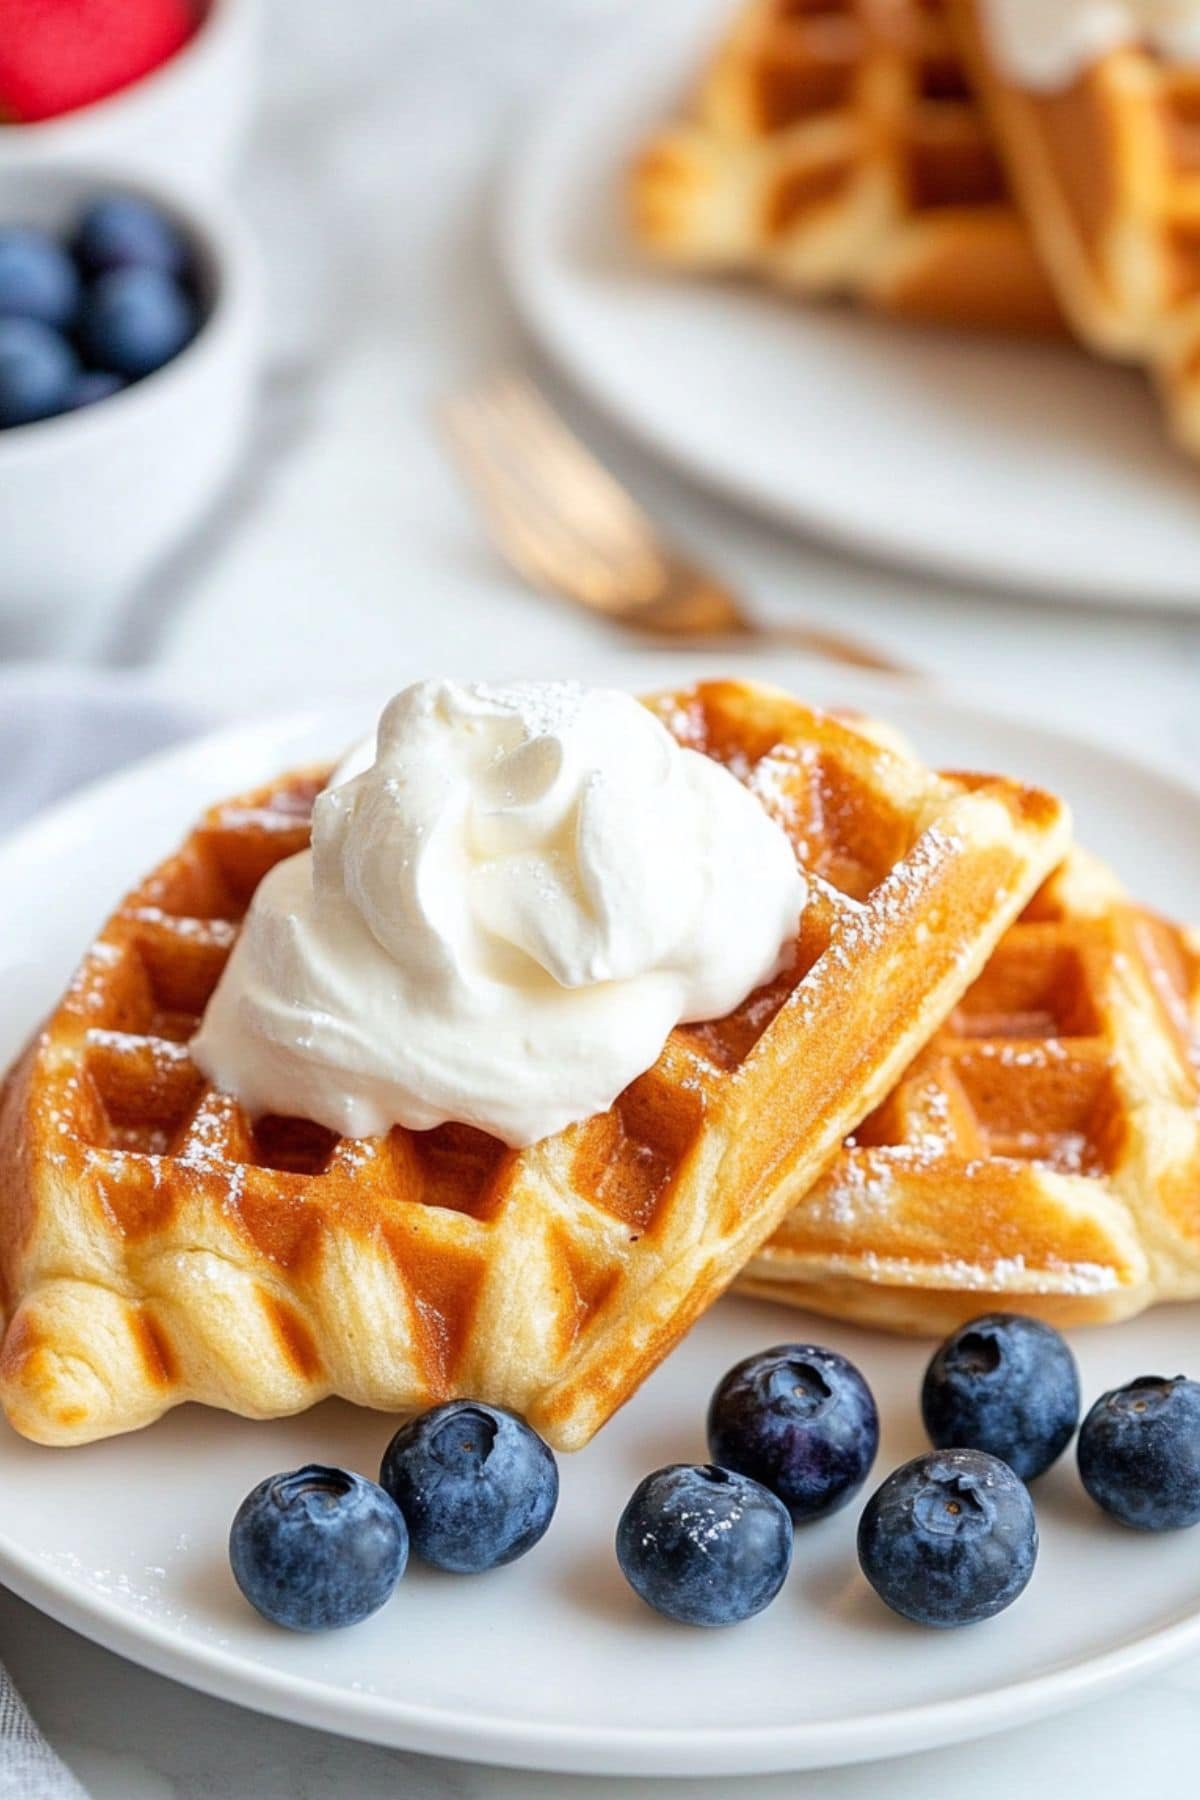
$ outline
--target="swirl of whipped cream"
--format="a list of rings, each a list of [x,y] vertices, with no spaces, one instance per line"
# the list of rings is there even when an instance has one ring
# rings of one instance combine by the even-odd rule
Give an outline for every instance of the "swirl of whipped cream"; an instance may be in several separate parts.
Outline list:
[[[984,14],[992,47],[1001,67],[1017,82],[1036,91],[1066,87],[1099,58],[1120,47],[1144,41],[1169,60],[1185,63],[1200,62],[1200,4],[1195,0],[986,0]]]
[[[717,762],[679,746],[662,724],[628,694],[561,683],[474,685],[428,680],[401,692],[384,711],[375,745],[350,757],[315,804],[312,849],[278,865],[260,884],[234,951],[190,1049],[201,1071],[250,1110],[306,1116],[350,1137],[461,1120],[520,1147],[607,1108],[626,1085],[653,1064],[676,1023],[723,1016],[784,965],[807,893],[787,838],[748,790]]]

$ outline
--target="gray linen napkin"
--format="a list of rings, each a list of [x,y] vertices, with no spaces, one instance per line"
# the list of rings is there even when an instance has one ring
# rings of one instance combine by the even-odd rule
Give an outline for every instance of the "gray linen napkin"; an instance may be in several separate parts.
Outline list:
[[[87,1800],[85,1791],[51,1748],[31,1718],[18,1691],[5,1670],[0,1666],[0,1800]]]
[[[191,709],[143,690],[133,679],[99,673],[16,665],[0,672],[0,835],[77,786],[195,731],[202,721]],[[0,1663],[0,1800],[86,1800],[86,1793],[56,1755],[31,1718],[13,1681]]]
[[[204,721],[198,711],[148,690],[136,677],[81,669],[61,669],[35,664],[0,665],[0,835],[82,784],[198,730]]]

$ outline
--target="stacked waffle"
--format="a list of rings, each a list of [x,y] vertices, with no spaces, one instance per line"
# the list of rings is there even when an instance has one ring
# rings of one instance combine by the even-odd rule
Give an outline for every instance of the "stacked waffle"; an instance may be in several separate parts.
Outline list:
[[[746,0],[680,119],[657,132],[636,157],[629,188],[634,229],[648,250],[676,267],[757,274],[812,296],[846,296],[913,319],[1024,332],[1071,328],[1089,349],[1146,366],[1162,393],[1171,427],[1184,447],[1200,451],[1200,161],[1195,134],[1200,66],[1135,39],[1084,59],[1059,82],[1028,84],[1001,53],[996,17],[1006,0]]]
[[[809,878],[810,897],[786,972],[723,1020],[676,1029],[652,1068],[604,1112],[520,1152],[460,1125],[349,1141],[299,1119],[249,1118],[230,1096],[208,1089],[186,1050],[262,876],[305,846],[320,773],[303,772],[209,813],[179,851],[126,899],[93,945],[63,1001],[9,1076],[0,1105],[0,1277],[6,1327],[0,1363],[0,1401],[16,1427],[45,1442],[75,1442],[134,1427],[189,1397],[258,1417],[294,1411],[331,1392],[399,1412],[462,1392],[517,1407],[559,1448],[584,1442],[748,1262],[939,1027],[1064,849],[1065,815],[1056,800],[1011,781],[939,776],[852,726],[762,688],[716,682],[651,701],[677,739],[732,769],[785,829]]]
[[[331,1393],[396,1412],[466,1393],[518,1408],[560,1449],[581,1446],[729,1284],[888,1327],[935,1329],[994,1300],[1068,1320],[1118,1318],[1156,1299],[1200,1292],[1196,1033],[1200,942],[1131,905],[1112,876],[1068,844],[1066,813],[1051,796],[1001,777],[933,774],[882,726],[812,711],[773,689],[713,681],[647,700],[677,740],[727,766],[786,832],[810,890],[788,968],[725,1018],[676,1028],[655,1064],[602,1113],[521,1151],[459,1124],[348,1140],[301,1118],[249,1117],[233,1098],[208,1087],[187,1051],[262,876],[309,843],[309,814],[326,772],[304,770],[216,808],[116,910],[0,1093],[0,1403],[16,1428],[43,1443],[72,1444],[140,1426],[187,1398],[261,1418],[296,1411]]]
[[[1076,849],[1007,933],[982,975],[878,1110],[849,1138],[827,1171],[745,1272],[746,1289],[822,1312],[905,1331],[947,1331],[996,1303],[1065,1325],[1118,1320],[1158,1300],[1200,1298],[1200,935],[1171,925],[1133,904],[1107,869]]]

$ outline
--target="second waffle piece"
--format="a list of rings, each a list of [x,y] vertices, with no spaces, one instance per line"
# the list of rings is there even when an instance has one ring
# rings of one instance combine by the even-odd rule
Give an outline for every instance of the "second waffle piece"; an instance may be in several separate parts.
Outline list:
[[[1062,86],[1036,90],[1015,79],[998,55],[987,0],[946,0],[946,10],[986,108],[997,143],[1064,311],[1082,340],[1100,353],[1142,363],[1157,381],[1175,436],[1188,451],[1200,453],[1200,156],[1195,123],[1200,107],[1200,69],[1192,62],[1169,60],[1150,45],[1132,40],[1097,56]]]
[[[941,323],[1039,333],[1063,329],[1058,306],[973,95],[939,0],[748,0],[702,79],[685,116],[650,139],[636,160],[628,188],[634,228],[645,246],[666,261],[690,269],[753,273],[814,296],[850,296],[895,314]]]
[[[1075,850],[1005,937],[984,973],[882,1106],[853,1134],[826,1174],[749,1267],[743,1287],[824,1313],[897,1329],[941,1333],[997,1304],[1065,1324],[1120,1320],[1158,1300],[1200,1297],[1200,937],[1135,906],[1106,867]]]

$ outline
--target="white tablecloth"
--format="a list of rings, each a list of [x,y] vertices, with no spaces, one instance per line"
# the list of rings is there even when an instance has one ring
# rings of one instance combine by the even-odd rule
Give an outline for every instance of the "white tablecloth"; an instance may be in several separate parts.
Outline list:
[[[222,711],[293,704],[334,689],[395,688],[411,673],[550,663],[583,673],[603,631],[529,595],[496,568],[434,444],[428,420],[435,396],[493,361],[527,354],[497,281],[489,241],[496,167],[538,85],[606,28],[628,0],[357,0],[354,7],[274,0],[268,15],[264,108],[243,191],[269,255],[272,292],[271,372],[261,430],[236,493],[200,544],[114,620],[78,614],[65,640],[49,644],[35,620],[0,636],[0,651],[135,666],[196,704]],[[1037,713],[1185,763],[1200,753],[1200,621],[1100,613],[958,593],[929,580],[882,570],[793,541],[687,488],[589,418],[587,433],[662,516],[779,617],[797,610],[873,637],[903,657]],[[385,1796],[574,1799],[616,1791],[611,1784],[473,1770],[362,1748],[240,1713],[125,1665],[0,1595],[0,1647],[44,1728],[97,1796],[160,1800],[168,1796]],[[1153,1789],[1172,1794],[1200,1758],[1200,1668],[1192,1666],[1102,1706],[1010,1736],[878,1768],[737,1784],[746,1800],[969,1792],[975,1800],[1002,1800],[1017,1788],[1031,1800],[1084,1791],[1097,1800]],[[714,1800],[732,1784],[681,1784],[671,1792]]]

